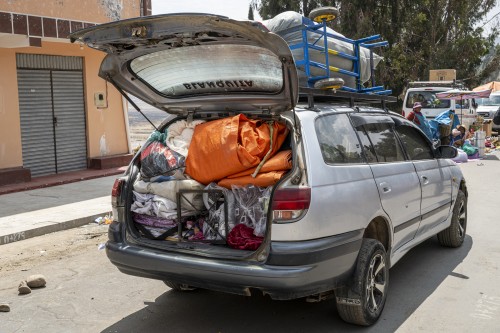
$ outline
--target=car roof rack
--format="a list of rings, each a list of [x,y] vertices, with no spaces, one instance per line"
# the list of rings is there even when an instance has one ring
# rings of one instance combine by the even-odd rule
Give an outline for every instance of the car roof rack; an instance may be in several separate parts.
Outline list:
[[[350,107],[355,107],[356,104],[375,104],[380,103],[383,109],[386,109],[386,104],[397,102],[397,98],[394,96],[373,94],[350,92],[339,90],[333,90],[331,89],[327,90],[304,87],[299,87],[299,100],[307,100],[308,106],[310,108],[314,108],[315,101],[320,102],[337,101],[348,102]]]
[[[460,89],[464,89],[465,87],[462,81],[453,79],[455,80],[447,81],[413,81],[408,83],[408,88],[415,88],[434,87],[450,87]]]

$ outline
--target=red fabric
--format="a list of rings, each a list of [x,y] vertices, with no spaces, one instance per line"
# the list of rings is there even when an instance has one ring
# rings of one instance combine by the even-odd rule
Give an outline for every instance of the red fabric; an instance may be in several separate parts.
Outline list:
[[[261,244],[263,240],[263,237],[258,237],[253,234],[253,229],[249,227],[244,224],[238,224],[232,229],[227,238],[227,242],[230,247],[235,249],[250,250],[256,250]]]
[[[414,122],[416,125],[420,126],[420,122],[418,118],[415,115],[415,111],[410,111],[410,112],[406,118],[410,121]]]

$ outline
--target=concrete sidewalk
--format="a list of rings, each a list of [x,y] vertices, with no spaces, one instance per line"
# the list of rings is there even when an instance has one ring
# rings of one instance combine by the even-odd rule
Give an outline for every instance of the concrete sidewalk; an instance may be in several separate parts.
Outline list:
[[[48,233],[84,225],[93,222],[97,217],[106,215],[111,212],[111,202],[110,195],[114,181],[119,175],[105,177],[37,189],[0,195],[0,245],[42,235]]]

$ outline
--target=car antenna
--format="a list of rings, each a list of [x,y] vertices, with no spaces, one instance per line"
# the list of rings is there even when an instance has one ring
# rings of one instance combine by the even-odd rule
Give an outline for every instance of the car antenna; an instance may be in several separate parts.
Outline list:
[[[154,124],[140,109],[131,99],[121,88],[117,86],[117,85],[114,81],[109,74],[106,74],[106,79],[119,91],[122,96],[126,98],[129,103],[149,122],[153,127],[156,131],[160,131],[159,130]]]

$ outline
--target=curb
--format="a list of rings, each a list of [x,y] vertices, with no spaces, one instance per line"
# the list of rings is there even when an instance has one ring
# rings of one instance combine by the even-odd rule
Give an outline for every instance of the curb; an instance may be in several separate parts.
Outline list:
[[[61,231],[82,226],[93,222],[97,218],[109,214],[109,210],[102,213],[75,219],[63,222],[56,223],[52,225],[48,225],[6,235],[0,235],[0,245],[10,244],[11,243],[43,235],[54,232]]]
[[[111,176],[123,174],[125,172],[122,170],[111,170],[113,171],[105,172],[100,174],[86,175],[76,178],[58,180],[58,179],[53,180],[41,182],[37,181],[33,181],[33,183],[22,183],[5,185],[0,187],[0,195],[2,195],[19,192],[50,187],[78,182],[82,181]]]

